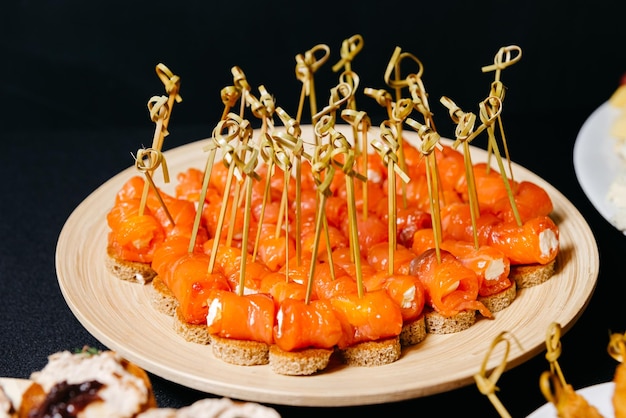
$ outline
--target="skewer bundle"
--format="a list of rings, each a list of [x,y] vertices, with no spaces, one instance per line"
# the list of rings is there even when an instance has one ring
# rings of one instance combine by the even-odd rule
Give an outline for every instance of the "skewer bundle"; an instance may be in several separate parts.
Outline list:
[[[422,78],[423,68],[417,57],[396,48],[384,76],[395,97],[383,89],[364,88],[365,94],[387,109],[387,118],[373,136],[369,117],[355,105],[360,79],[352,69],[352,60],[363,44],[359,36],[344,41],[341,60],[332,70],[344,68],[324,107],[318,111],[314,75],[328,58],[329,48],[322,44],[296,57],[296,75],[303,85],[295,118],[277,104],[263,85],[257,99],[241,67],[232,67],[233,85],[222,89],[224,112],[203,149],[207,156],[203,169],[190,168],[178,174],[175,196],[161,192],[152,179],[159,167],[168,182],[168,170],[161,150],[173,102],[178,99],[178,78],[159,64],[158,76],[166,75],[167,100],[160,98],[150,107],[156,126],[152,149],[138,151],[135,164],[141,174],[124,185],[109,216],[109,267],[131,262],[151,266],[150,286],[157,309],[175,317],[176,331],[190,341],[211,345],[215,356],[236,364],[272,364],[275,372],[285,374],[311,374],[324,369],[336,351],[347,364],[370,366],[398,360],[401,348],[419,344],[429,333],[460,332],[480,318],[492,318],[513,301],[522,283],[510,277],[514,268],[541,269],[549,278],[558,249],[558,229],[550,219],[551,201],[541,188],[529,186],[526,195],[519,192],[524,184],[505,174],[493,124],[499,120],[503,98],[500,71],[509,64],[511,48],[501,50],[495,58],[496,83],[487,99],[479,103],[481,125],[474,129],[475,115],[461,111],[449,98],[441,99],[458,127],[454,145],[444,145],[436,129]],[[490,153],[496,158],[499,170],[470,162],[469,143],[484,130],[490,134]],[[299,124],[307,96],[313,124],[306,133]],[[407,59],[418,65],[417,71],[401,78],[400,62]],[[136,214],[154,221],[148,230],[135,224]],[[403,133],[407,126],[416,132],[417,143],[409,143]],[[253,130],[249,115],[259,120],[262,128]],[[483,193],[479,184],[489,184],[492,191]]]

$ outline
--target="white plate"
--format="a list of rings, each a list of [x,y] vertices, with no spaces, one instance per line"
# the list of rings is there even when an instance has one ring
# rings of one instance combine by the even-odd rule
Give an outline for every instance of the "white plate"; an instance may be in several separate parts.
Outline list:
[[[192,388],[222,396],[258,402],[302,406],[341,406],[390,402],[425,396],[472,384],[493,339],[504,330],[512,331],[524,349],[514,347],[509,354],[509,367],[517,366],[544,350],[546,329],[554,321],[559,322],[565,331],[571,327],[586,307],[595,287],[599,269],[598,248],[590,228],[578,210],[557,190],[538,176],[518,165],[514,165],[516,180],[529,179],[547,190],[554,203],[553,217],[559,226],[561,247],[557,260],[558,268],[553,278],[541,285],[521,290],[513,304],[497,314],[495,320],[481,320],[465,331],[449,335],[429,335],[421,344],[405,350],[397,362],[381,367],[365,368],[336,365],[315,376],[284,376],[273,373],[268,365],[249,367],[229,365],[213,357],[210,347],[186,342],[173,331],[172,318],[153,309],[149,300],[148,287],[115,279],[105,268],[106,237],[108,230],[105,219],[119,189],[136,171],[134,167],[124,170],[101,186],[82,202],[69,217],[60,234],[56,252],[56,267],[60,288],[70,308],[84,327],[104,344],[145,369],[164,378]],[[206,153],[202,152],[203,140],[165,152],[171,178],[190,167],[203,168],[206,161]],[[487,368],[495,368],[504,354],[504,347],[496,347]],[[486,152],[475,147],[472,151],[474,162],[485,161]]]
[[[617,228],[614,218],[617,211],[616,206],[606,198],[612,183],[624,169],[624,164],[614,150],[615,138],[611,137],[610,130],[612,125],[619,114],[620,110],[605,102],[592,113],[581,127],[574,146],[573,157],[575,172],[582,189],[598,212],[610,223]]]
[[[614,418],[614,411],[612,403],[612,398],[614,390],[614,382],[608,382],[587,387],[576,391],[576,392],[584,397],[588,403],[596,407],[600,413],[605,418]],[[555,406],[551,403],[547,403],[533,412],[526,418],[557,418]]]

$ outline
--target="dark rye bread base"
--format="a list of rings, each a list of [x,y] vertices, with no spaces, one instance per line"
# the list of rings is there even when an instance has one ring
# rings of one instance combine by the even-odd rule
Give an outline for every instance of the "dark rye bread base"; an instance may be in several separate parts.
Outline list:
[[[399,336],[389,338],[375,341],[370,341],[362,342],[346,348],[337,350],[343,363],[353,366],[366,367],[371,367],[380,366],[392,363],[398,360],[401,355],[401,345]]]
[[[425,314],[426,327],[427,333],[434,334],[450,334],[459,332],[469,328],[476,322],[477,315],[475,310],[470,310],[462,311],[451,317],[444,316],[433,310],[428,310]]]
[[[284,375],[301,376],[311,375],[323,370],[328,366],[331,356],[334,351],[333,349],[315,348],[311,348],[294,351],[285,351],[275,345],[271,345],[269,351],[269,364],[273,372]]]
[[[176,309],[174,316],[173,327],[175,332],[189,342],[204,345],[210,344],[211,340],[209,332],[206,323],[200,324],[193,324],[186,322],[180,313],[179,309]]]
[[[517,296],[517,285],[515,281],[511,279],[511,286],[508,288],[502,291],[492,295],[482,297],[478,297],[478,301],[482,303],[490,311],[494,313],[501,311],[511,305]]]
[[[539,264],[527,265],[511,265],[511,268],[509,276],[510,279],[515,280],[518,289],[526,288],[538,285],[543,283],[550,279],[554,274],[556,270],[556,258],[548,263],[543,265]]]
[[[247,366],[262,365],[269,364],[269,348],[268,344],[262,342],[241,340],[231,339],[220,337],[216,335],[210,335],[210,345],[214,356],[219,359],[225,362],[236,365]]]
[[[174,295],[161,278],[157,275],[151,282],[147,289],[149,300],[152,307],[156,310],[169,316],[174,316],[178,306],[178,302]]]
[[[400,341],[402,347],[411,346],[418,344],[426,338],[427,334],[425,316],[421,315],[420,317],[411,322],[404,324],[401,332],[399,337]]]
[[[107,248],[107,254],[105,258],[105,264],[108,271],[116,277],[122,280],[143,284],[149,283],[156,275],[156,272],[154,271],[149,263],[145,263],[132,261],[123,260],[115,257],[110,248]]]

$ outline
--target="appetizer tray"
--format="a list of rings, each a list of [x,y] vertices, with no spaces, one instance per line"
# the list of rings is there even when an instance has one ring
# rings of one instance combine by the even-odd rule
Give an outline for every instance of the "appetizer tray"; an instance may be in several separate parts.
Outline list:
[[[333,365],[320,374],[309,376],[287,376],[275,374],[268,366],[234,366],[213,357],[210,347],[187,342],[174,331],[172,318],[155,310],[150,304],[147,286],[115,279],[105,268],[106,238],[108,229],[105,218],[113,203],[116,194],[126,180],[137,172],[134,166],[124,170],[99,187],[80,204],[68,218],[59,236],[56,252],[56,267],[60,288],[71,310],[86,329],[105,345],[154,374],[182,385],[212,394],[257,402],[299,406],[341,406],[383,403],[427,396],[472,384],[493,339],[502,331],[511,331],[521,343],[521,349],[514,345],[508,355],[508,368],[518,366],[544,350],[546,328],[556,320],[566,332],[581,315],[592,296],[599,270],[598,248],[589,226],[573,204],[547,182],[521,166],[513,164],[515,180],[529,179],[548,190],[554,204],[553,217],[560,229],[560,251],[556,273],[550,280],[538,286],[521,290],[512,305],[497,314],[494,320],[482,319],[465,331],[448,335],[429,334],[423,343],[404,350],[401,358],[393,364],[373,368]],[[171,178],[190,167],[204,168],[207,156],[201,149],[207,143],[204,139],[165,152]],[[496,368],[504,354],[504,347],[496,347],[490,358],[488,369]],[[486,160],[486,152],[473,146],[472,155],[474,163]],[[311,132],[311,127],[303,127],[303,135]],[[164,191],[172,193],[167,186],[160,185]]]
[[[621,173],[626,171],[626,165],[615,151],[615,145],[616,139],[610,136],[610,129],[621,111],[610,105],[608,101],[600,106],[590,115],[581,128],[577,137],[574,148],[573,159],[576,176],[582,189],[596,210],[612,225],[620,229],[616,224],[615,217],[619,209],[616,205],[607,198],[611,185]]]

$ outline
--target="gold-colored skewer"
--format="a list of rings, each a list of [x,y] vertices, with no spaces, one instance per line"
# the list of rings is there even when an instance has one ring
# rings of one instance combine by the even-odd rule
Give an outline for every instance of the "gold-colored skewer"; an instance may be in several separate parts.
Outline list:
[[[483,395],[487,396],[489,400],[502,418],[510,418],[511,416],[499,399],[496,394],[499,389],[496,385],[498,380],[505,370],[507,365],[509,352],[510,352],[511,340],[516,342],[520,349],[523,349],[520,343],[513,335],[506,331],[497,335],[492,342],[488,351],[481,365],[480,372],[474,375],[474,379],[479,390]],[[500,363],[492,372],[488,377],[487,375],[487,368],[488,362],[495,348],[501,343],[505,343],[505,351]]]
[[[356,56],[363,48],[363,37],[359,34],[357,34],[343,41],[340,51],[341,59],[331,68],[335,73],[343,69],[343,73],[342,78],[345,74],[345,82],[353,86],[353,91],[356,90],[354,78],[357,74],[352,72],[352,62]],[[367,148],[361,148],[361,145],[357,139],[358,137],[358,128],[356,125],[352,125],[354,145],[358,156],[362,152],[367,152]],[[355,95],[352,95],[347,105],[347,109],[351,109],[355,112],[357,108]]]
[[[246,148],[241,153],[246,156],[246,160],[238,160],[238,168],[245,176],[245,204],[244,219],[241,256],[240,263],[240,277],[238,293],[241,297],[243,295],[245,286],[245,279],[248,251],[248,244],[250,225],[253,181],[258,181],[260,177],[255,170],[258,159],[258,149],[250,146],[246,140],[239,145]]]
[[[162,140],[166,131],[166,120],[168,119],[169,109],[167,103],[167,97],[163,96],[153,96],[148,102],[148,108],[152,122],[155,122],[155,129],[152,144],[153,142],[153,147],[151,149],[156,151],[160,154],[154,153],[150,153],[150,158],[156,158],[160,155]],[[147,199],[150,185],[146,182],[143,188],[140,206],[140,214],[143,214]],[[145,172],[150,179],[154,172],[160,165],[155,159],[150,164],[150,170]],[[165,182],[169,183],[169,176],[165,176]]]
[[[330,49],[327,45],[319,44],[302,54],[296,55],[296,66],[295,70],[297,79],[303,83],[296,119],[299,123],[301,120],[302,112],[304,105],[304,101],[305,97],[309,96],[310,109],[312,120],[311,122],[314,126],[318,120],[314,116],[317,112],[317,106],[315,90],[314,75],[321,66],[329,59]],[[315,55],[320,53],[321,51],[322,55],[318,57]]]
[[[274,161],[274,145],[269,133],[262,133],[259,146],[259,153],[266,166],[266,173],[264,189],[261,204],[261,212],[260,212],[256,235],[252,255],[252,260],[256,261],[259,246],[266,206],[271,197],[270,191],[271,181],[275,168]]]
[[[355,178],[364,182],[367,179],[362,175],[354,170],[356,155],[355,151],[350,144],[344,135],[332,128],[330,135],[330,142],[333,146],[332,155],[332,163],[339,167],[345,175],[346,191],[348,206],[349,227],[350,241],[352,244],[352,257],[354,261],[356,274],[358,295],[362,298],[364,289],[361,264],[361,256],[358,233],[356,202],[354,188],[354,182]],[[330,248],[330,241],[327,235],[327,247]],[[335,159],[338,156],[342,156],[340,160]]]
[[[396,173],[405,182],[411,181],[409,177],[399,165],[397,151],[399,145],[396,137],[395,124],[389,121],[385,121],[380,125],[381,132],[379,138],[372,139],[371,144],[380,156],[388,171],[388,242],[389,246],[388,263],[388,274],[394,274],[395,252],[397,248],[397,242],[396,237],[397,233],[396,188]]]
[[[494,71],[494,80],[491,85],[489,95],[491,97],[497,97],[500,101],[504,101],[505,88],[501,80],[501,71],[516,63],[521,59],[522,51],[520,47],[515,45],[510,45],[499,49],[494,58],[494,64],[482,67],[482,72],[489,72]],[[509,153],[502,120],[501,116],[498,116],[498,125],[504,151],[508,164],[509,173],[508,174],[511,179],[514,179],[514,174],[512,168],[512,162]],[[491,151],[491,145],[490,143],[487,151]],[[488,158],[492,157],[490,152],[489,152]]]
[[[502,110],[502,103],[500,99],[496,97],[489,97],[479,104],[480,110],[480,118],[484,125],[486,125],[488,136],[488,140],[496,160],[513,212],[516,222],[520,227],[522,224],[521,218],[515,200],[515,196],[511,187],[512,180],[507,175],[501,155],[492,127],[494,120],[497,120]]]
[[[368,164],[369,144],[368,137],[368,132],[371,126],[371,120],[365,111],[358,111],[350,109],[344,109],[341,113],[342,119],[349,123],[357,133],[355,143],[361,143],[360,148],[361,152],[358,159],[360,172],[366,174],[365,179],[362,183],[362,216],[365,221],[369,214],[368,181],[367,175],[369,167]]]
[[[364,93],[368,96],[375,99],[377,103],[387,109],[388,123],[394,123],[398,143],[398,147],[396,151],[398,158],[398,164],[402,171],[406,172],[406,165],[404,160],[403,141],[401,132],[402,130],[401,126],[403,121],[408,117],[412,110],[413,105],[410,99],[402,99],[398,102],[393,102],[391,94],[383,89],[377,89],[365,88]],[[402,203],[404,208],[407,206],[406,188],[404,181],[401,186]]]
[[[301,211],[301,166],[303,157],[308,158],[308,156],[305,152],[302,137],[300,123],[289,115],[283,108],[277,106],[276,113],[286,128],[286,132],[277,132],[272,137],[276,143],[280,145],[281,156],[285,156],[287,150],[291,155],[290,160],[293,160],[293,165],[295,168],[295,204],[296,208],[295,231],[296,263],[300,266],[302,254],[301,241],[302,220]],[[287,179],[290,176],[292,164],[289,164],[289,168],[283,173]],[[286,168],[287,164],[281,163],[282,166]]]
[[[562,348],[560,339],[561,337],[561,328],[560,324],[556,322],[552,322],[549,326],[546,333],[546,352],[545,357],[549,364],[551,372],[557,376],[562,386],[565,386],[567,383],[565,379],[560,366],[558,360],[562,352]]]
[[[233,113],[229,113],[228,118],[230,122],[228,125],[230,134],[226,137],[219,135],[215,138],[219,139],[217,143],[222,152],[222,159],[228,170],[223,195],[222,203],[218,217],[215,235],[213,238],[213,245],[208,269],[209,273],[213,273],[216,258],[226,211],[231,193],[231,186],[233,175],[241,176],[236,170],[237,166],[237,149],[230,142],[231,139],[237,139],[240,137],[239,126],[239,117]]]
[[[442,230],[440,208],[440,197],[439,178],[436,157],[434,152],[436,148],[442,146],[439,144],[440,138],[439,134],[429,127],[418,122],[409,117],[405,122],[416,131],[421,141],[420,151],[425,158],[426,171],[432,226],[435,243],[435,249],[438,262],[441,262],[440,248],[442,241]]]
[[[174,102],[178,103],[182,103],[182,98],[179,93],[180,91],[180,84],[181,80],[179,76],[175,75],[168,67],[161,63],[158,63],[155,69],[158,77],[164,85],[166,93],[168,94],[168,100],[167,104],[170,111],[167,116],[164,122],[164,127],[167,131],[171,115],[171,111],[173,108]],[[153,145],[157,150],[161,151],[162,142]]]
[[[151,148],[161,153],[165,136],[169,135],[168,127],[174,102],[178,103],[182,102],[182,98],[179,93],[180,89],[180,77],[173,74],[171,70],[164,64],[160,63],[156,65],[155,71],[158,77],[163,83],[168,96],[153,96],[148,102],[148,107],[151,119],[156,125]],[[149,186],[145,184],[143,189],[142,198],[144,202],[147,198]]]
[[[476,119],[476,115],[470,112],[468,113],[462,111],[452,100],[444,96],[439,100],[445,107],[449,109],[449,113],[452,120],[457,126],[455,130],[456,143],[461,143],[463,147],[463,151],[465,174],[468,191],[468,198],[470,209],[474,246],[477,250],[479,246],[477,228],[477,220],[480,215],[480,209],[477,194],[473,165],[468,140],[473,132]]]
[[[146,149],[139,149],[135,161],[135,165],[138,170],[144,174],[147,180],[145,184],[152,188],[170,223],[174,226],[175,222],[170,213],[151,175],[159,166],[163,166],[163,174],[165,183],[169,181],[169,175],[166,163],[162,153],[152,148]],[[144,215],[146,202],[143,198],[140,202],[139,214]]]
[[[315,233],[312,252],[312,258],[308,277],[305,302],[308,304],[310,300],[317,261],[317,256],[319,248],[319,242],[326,217],[325,212],[326,198],[332,194],[330,187],[334,176],[335,169],[331,163],[332,153],[331,144],[327,144],[316,145],[311,161],[313,178],[317,187],[317,192],[319,196],[316,216]],[[329,260],[329,266],[333,262]],[[329,241],[326,246],[330,246]]]

